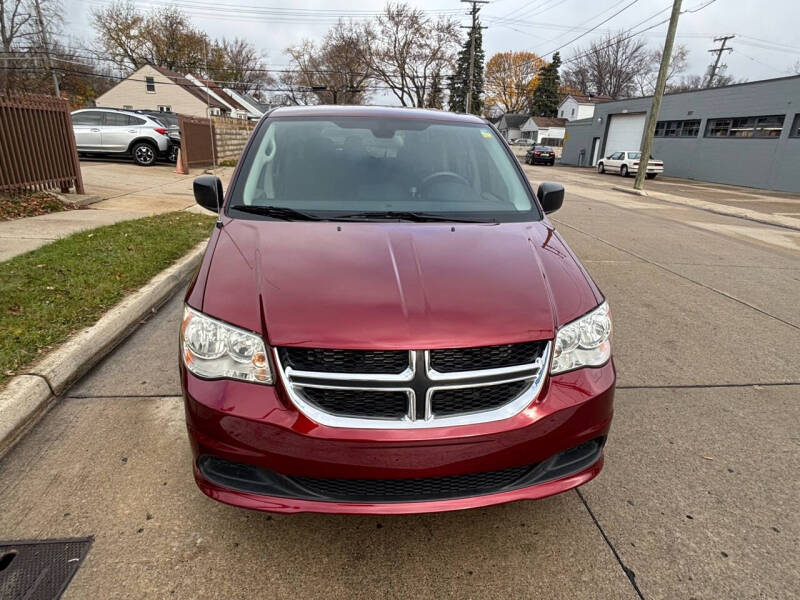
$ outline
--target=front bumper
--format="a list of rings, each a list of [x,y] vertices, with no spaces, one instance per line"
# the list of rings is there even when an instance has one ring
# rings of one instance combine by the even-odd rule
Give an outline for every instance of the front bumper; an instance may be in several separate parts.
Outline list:
[[[305,512],[395,514],[454,510],[548,496],[582,485],[597,475],[603,465],[601,446],[610,428],[615,379],[613,361],[600,368],[586,368],[548,378],[538,398],[529,407],[511,418],[489,423],[414,430],[376,430],[329,427],[312,422],[293,406],[281,388],[228,380],[206,381],[182,370],[187,425],[194,456],[194,473],[198,486],[207,495],[222,502],[246,508],[279,512]],[[459,491],[457,497],[405,496],[399,501],[367,495],[362,501],[351,493],[337,497],[281,484],[272,485],[277,480],[343,482],[433,480],[455,481],[461,476],[486,474],[530,466],[514,484],[493,489],[476,487],[475,493]],[[542,465],[553,465],[558,454],[595,440],[600,444],[592,457],[571,464],[573,468],[544,472]],[[208,468],[208,460],[241,464],[238,481],[218,475],[222,471]],[[271,485],[254,485],[263,479]]]

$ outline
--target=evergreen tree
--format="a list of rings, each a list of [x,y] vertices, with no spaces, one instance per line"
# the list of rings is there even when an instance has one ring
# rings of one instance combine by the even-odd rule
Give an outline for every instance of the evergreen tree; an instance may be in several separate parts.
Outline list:
[[[559,70],[561,63],[560,55],[557,51],[552,57],[552,61],[541,70],[539,76],[539,82],[534,91],[531,101],[531,116],[557,117],[557,109],[560,101],[559,96],[560,79]]]
[[[438,109],[442,109],[444,102],[442,84],[442,78],[440,72],[436,71],[433,75],[430,88],[426,101],[426,108]]]
[[[455,112],[466,113],[466,99],[469,87],[470,51],[471,46],[470,35],[467,35],[464,45],[458,55],[454,73],[449,79],[448,85],[449,91],[449,110]],[[482,29],[479,21],[476,21],[475,44],[473,82],[473,90],[471,104],[471,113],[478,115],[483,111],[484,70],[485,54],[482,45]]]

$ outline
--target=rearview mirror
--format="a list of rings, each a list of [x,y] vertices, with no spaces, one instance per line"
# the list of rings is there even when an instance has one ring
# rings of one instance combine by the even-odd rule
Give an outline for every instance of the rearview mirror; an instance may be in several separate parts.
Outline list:
[[[542,182],[538,188],[537,195],[544,211],[547,214],[557,211],[562,206],[564,198],[565,192],[563,185],[552,182]]]
[[[211,211],[218,213],[223,200],[223,186],[221,181],[217,176],[209,175],[204,175],[194,179],[193,186],[194,196],[197,203],[201,206]]]

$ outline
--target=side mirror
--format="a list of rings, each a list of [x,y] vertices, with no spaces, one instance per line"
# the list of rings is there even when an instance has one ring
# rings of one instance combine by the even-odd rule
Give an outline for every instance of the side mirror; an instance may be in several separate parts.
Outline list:
[[[201,206],[211,211],[218,213],[220,209],[223,198],[223,186],[221,181],[217,176],[209,175],[203,175],[195,179],[193,183],[193,191],[196,202]]]
[[[537,195],[544,211],[547,214],[554,212],[561,208],[564,199],[565,191],[563,185],[552,182],[542,182],[538,188]]]

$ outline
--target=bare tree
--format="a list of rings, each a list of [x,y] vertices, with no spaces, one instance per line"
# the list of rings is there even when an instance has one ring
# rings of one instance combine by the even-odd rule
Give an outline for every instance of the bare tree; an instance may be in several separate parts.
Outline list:
[[[292,62],[293,70],[282,74],[280,81],[284,90],[284,102],[291,104],[362,104],[369,96],[368,86],[372,76],[369,66],[365,60],[366,53],[360,46],[363,39],[355,25],[341,21],[329,30],[319,47],[314,42],[307,40],[284,51]]]
[[[376,79],[385,85],[403,106],[424,107],[431,89],[435,74],[451,71],[459,44],[458,25],[452,19],[444,17],[433,19],[420,10],[403,3],[387,5],[380,16],[363,26],[361,48],[364,53],[364,59]]]
[[[251,43],[239,38],[229,40],[223,39],[214,43],[210,50],[207,69],[203,69],[207,77],[222,82],[230,82],[225,85],[243,93],[253,93],[261,88],[275,83],[274,78],[265,68],[262,56]]]
[[[800,59],[799,59],[790,67],[789,72],[792,75],[800,75]]]
[[[0,77],[0,90],[8,91],[12,66],[11,54],[26,31],[27,26],[32,19],[32,15],[28,9],[27,4],[24,0],[0,0],[0,52],[2,52],[2,59]]]
[[[602,38],[592,43],[586,48],[578,48],[571,58],[565,61],[565,67],[562,73],[562,79],[566,87],[574,89],[583,94],[606,95],[616,99],[630,97],[637,93],[636,76],[642,69],[646,69],[652,57],[643,41],[635,37],[627,37],[623,31],[616,33],[608,33]]]
[[[144,15],[139,13],[132,2],[114,2],[109,7],[92,12],[92,25],[97,35],[98,54],[117,66],[120,71],[126,72],[134,70],[146,64],[145,51],[147,41],[144,34],[146,19]]]
[[[657,49],[649,52],[645,67],[635,74],[635,80],[638,94],[642,96],[647,96],[653,94],[663,51],[662,49]],[[689,51],[685,45],[679,45],[674,48],[667,73],[667,90],[675,80],[677,76],[685,72],[687,68]]]
[[[702,75],[690,75],[681,77],[678,81],[674,82],[667,87],[667,92],[680,92],[708,88],[708,73]],[[711,87],[720,87],[745,82],[747,79],[738,79],[726,73],[718,73],[715,77]]]
[[[154,9],[147,13],[140,12],[132,2],[117,2],[93,12],[93,26],[97,34],[97,56],[115,65],[120,72],[127,73],[147,64],[168,68],[180,72],[200,75],[204,78],[225,83],[231,87],[246,93],[253,92],[263,86],[272,83],[272,79],[265,68],[261,54],[247,41],[240,38],[212,40],[201,30],[195,27],[188,15],[176,7],[170,6]]]

